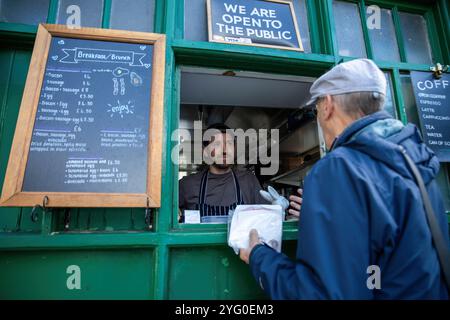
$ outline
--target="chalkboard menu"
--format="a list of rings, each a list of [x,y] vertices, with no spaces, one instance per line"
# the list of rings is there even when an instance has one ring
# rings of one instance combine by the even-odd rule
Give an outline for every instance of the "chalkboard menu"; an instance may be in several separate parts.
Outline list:
[[[68,207],[109,206],[159,206],[160,192],[163,85],[165,44],[163,35],[88,28],[71,30],[62,26],[40,25],[23,98],[2,195],[2,205],[33,205],[42,203],[41,198],[48,197],[50,206]]]
[[[303,48],[293,6],[291,2],[268,0],[207,0],[208,11],[209,41],[214,42],[218,42],[260,46],[271,47],[303,51]]]
[[[148,128],[151,84],[152,46],[146,45],[53,37],[51,44],[44,76],[31,142],[23,187],[23,191],[105,192],[134,193],[144,193],[146,189],[146,176],[142,174],[142,168],[147,168]]]
[[[450,74],[443,74],[441,78],[437,79],[429,72],[418,72],[412,71],[411,75],[414,91],[415,98],[424,140],[429,147],[434,151],[440,162],[450,162]]]

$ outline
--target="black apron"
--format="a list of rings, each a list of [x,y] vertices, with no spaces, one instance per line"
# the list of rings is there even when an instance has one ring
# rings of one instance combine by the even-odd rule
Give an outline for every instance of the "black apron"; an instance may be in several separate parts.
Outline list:
[[[224,217],[228,216],[230,210],[234,210],[238,204],[239,205],[244,204],[243,198],[240,187],[239,183],[233,170],[231,170],[235,186],[235,191],[236,201],[226,206],[211,205],[206,203],[207,186],[209,170],[206,170],[202,176],[199,193],[198,202],[195,209],[200,211],[200,217],[202,222],[206,222],[209,221],[215,217]]]

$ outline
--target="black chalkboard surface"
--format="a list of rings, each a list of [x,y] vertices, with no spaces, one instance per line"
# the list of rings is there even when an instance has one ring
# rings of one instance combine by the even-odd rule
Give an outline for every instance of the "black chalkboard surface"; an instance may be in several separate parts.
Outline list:
[[[51,43],[36,116],[23,187],[23,191],[56,191],[75,192],[140,193],[146,191],[146,176],[142,173],[147,166],[147,153],[150,97],[152,76],[152,46],[135,44],[54,37]]]
[[[426,143],[436,154],[440,162],[450,162],[450,74],[443,74],[441,78],[437,79],[429,72],[424,72],[412,71],[411,76],[418,113],[424,139]]]
[[[0,206],[19,207],[31,206],[66,207],[160,207],[161,185],[165,59],[165,35],[159,34],[95,28],[69,28],[63,25],[39,24],[21,104],[0,199]]]

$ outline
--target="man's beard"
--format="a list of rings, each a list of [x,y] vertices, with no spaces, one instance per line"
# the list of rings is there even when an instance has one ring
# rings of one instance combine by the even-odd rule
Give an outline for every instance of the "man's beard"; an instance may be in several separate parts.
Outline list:
[[[231,164],[225,164],[227,163],[222,164],[214,163],[213,166],[215,167],[224,170],[222,169],[227,169],[231,167]]]

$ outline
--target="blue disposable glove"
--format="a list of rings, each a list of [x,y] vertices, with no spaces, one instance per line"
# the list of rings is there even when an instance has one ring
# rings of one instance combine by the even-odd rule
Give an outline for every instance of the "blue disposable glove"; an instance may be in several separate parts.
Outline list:
[[[273,187],[269,186],[268,188],[268,192],[264,190],[259,191],[262,197],[273,204],[274,205],[279,205],[282,207],[283,211],[287,209],[289,206],[289,201],[278,193]]]

